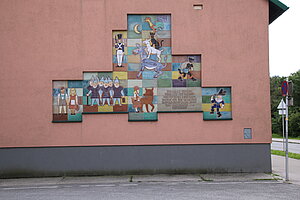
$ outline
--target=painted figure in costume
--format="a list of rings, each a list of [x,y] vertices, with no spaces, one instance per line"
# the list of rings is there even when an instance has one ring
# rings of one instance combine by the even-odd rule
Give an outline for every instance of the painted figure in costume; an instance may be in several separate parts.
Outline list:
[[[123,67],[122,64],[124,53],[125,52],[124,48],[125,46],[123,41],[122,40],[122,34],[117,34],[115,37],[115,48],[116,50],[117,64],[118,62],[117,67]]]
[[[59,110],[59,114],[62,114],[62,111],[64,115],[65,114],[67,113],[67,107],[68,101],[67,103],[68,96],[66,92],[66,89],[63,87],[61,87],[60,92],[58,95],[58,102]]]
[[[216,108],[217,116],[218,118],[222,116],[221,112],[220,114],[220,109],[225,107],[225,103],[223,99],[223,95],[224,97],[226,93],[227,92],[222,89],[220,89],[220,90],[216,95],[215,93],[212,97],[211,95],[211,104],[212,102],[211,110],[210,114],[214,114]]]
[[[90,91],[87,94],[87,96],[91,96],[91,102],[90,106],[92,106],[96,103],[99,107],[100,105],[101,104],[99,102],[101,94],[100,96],[101,89],[99,85],[99,80],[97,76],[92,76],[92,78],[91,78],[89,83],[90,85],[86,88]]]
[[[102,106],[104,106],[106,102],[107,102],[107,103],[110,107],[111,103],[110,105],[111,93],[111,87],[109,86],[110,80],[110,78],[105,78],[104,81],[104,85],[101,91],[100,96],[102,96]]]
[[[102,89],[103,91],[104,85],[104,77],[101,77],[100,82],[99,80],[100,91],[99,89],[100,102],[102,103],[103,102],[102,97],[101,93],[100,95],[101,91]],[[101,103],[101,105],[102,105],[102,104]]]
[[[134,86],[134,91],[133,93],[134,95],[132,99],[133,107],[137,113],[138,111],[139,113],[139,109],[141,109],[141,99],[139,95],[140,89],[138,86]]]
[[[189,57],[189,61],[187,62],[182,63],[180,67],[179,69],[178,67],[178,70],[180,74],[180,77],[179,75],[178,79],[183,81],[183,80],[186,76],[194,81],[196,81],[196,80],[193,76],[191,72],[192,70],[193,72],[193,65],[194,59],[193,57]]]
[[[122,105],[121,99],[123,99],[125,95],[124,94],[124,89],[121,85],[120,87],[120,82],[117,76],[114,81],[114,83],[113,87],[111,91],[111,95],[113,98],[113,107],[116,103],[117,100],[119,104],[119,106],[123,106]]]
[[[78,110],[79,110],[78,97],[76,91],[76,89],[75,88],[71,88],[70,91],[69,99],[68,100],[69,108],[71,112],[71,115],[75,115],[75,111]]]

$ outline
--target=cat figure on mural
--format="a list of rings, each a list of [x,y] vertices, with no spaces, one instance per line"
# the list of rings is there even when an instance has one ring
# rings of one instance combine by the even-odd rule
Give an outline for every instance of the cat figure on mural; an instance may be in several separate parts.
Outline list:
[[[154,32],[150,32],[150,45],[156,49],[160,50],[159,49],[161,48],[164,41],[165,40],[161,40],[161,42],[159,42],[155,37],[155,33]]]
[[[223,95],[224,96],[226,95],[226,91],[222,89],[220,89],[218,93],[213,95],[212,97],[211,95],[211,104],[212,102],[211,110],[210,114],[214,114],[216,108],[217,116],[218,118],[222,116],[221,112],[220,114],[220,109],[225,107],[225,103],[223,99]]]
[[[91,96],[91,102],[90,106],[92,106],[96,103],[99,107],[100,106],[99,99],[100,101],[101,86],[100,88],[99,82],[99,78],[96,76],[92,76],[89,82],[89,86],[86,88],[90,91],[86,94],[87,98],[89,96]]]
[[[139,54],[140,56],[141,61],[141,65],[139,73],[137,74],[137,78],[139,78],[142,74],[142,72],[146,69],[155,71],[154,78],[156,78],[162,74],[163,74],[162,70],[167,66],[166,60],[167,62],[167,57],[166,55],[164,59],[165,63],[164,65],[157,61],[147,58],[147,54],[145,50],[146,47],[144,47],[137,43],[136,46],[136,47],[138,47],[131,52],[135,55]]]

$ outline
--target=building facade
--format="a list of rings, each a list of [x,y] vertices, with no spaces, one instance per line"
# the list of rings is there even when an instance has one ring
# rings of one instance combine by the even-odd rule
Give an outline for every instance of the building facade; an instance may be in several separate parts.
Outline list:
[[[1,91],[2,95],[1,102],[0,177],[36,176],[125,174],[134,173],[187,173],[220,172],[271,172],[270,148],[271,136],[268,53],[268,24],[280,15],[277,10],[284,12],[287,8],[275,1],[259,0],[248,1],[244,0],[183,1],[163,0],[158,1],[118,0],[114,1],[104,0],[32,1],[2,1],[0,6],[2,18],[1,27]]]

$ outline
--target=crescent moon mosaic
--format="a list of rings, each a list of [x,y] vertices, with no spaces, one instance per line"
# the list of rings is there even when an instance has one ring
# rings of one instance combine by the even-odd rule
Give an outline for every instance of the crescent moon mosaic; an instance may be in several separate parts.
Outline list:
[[[136,24],[134,27],[134,32],[138,34],[141,34],[141,31],[140,33],[139,28],[140,24]]]

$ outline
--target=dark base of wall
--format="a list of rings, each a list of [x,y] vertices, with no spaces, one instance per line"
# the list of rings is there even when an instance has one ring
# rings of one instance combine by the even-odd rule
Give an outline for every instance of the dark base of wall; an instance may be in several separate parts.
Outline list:
[[[165,173],[169,174],[188,173],[218,173],[241,172],[271,172],[271,167],[270,144],[227,144],[225,145],[165,145],[143,146],[107,146],[85,147],[54,147],[32,148],[4,148],[0,149],[0,178],[27,177],[62,176],[99,175],[149,174]]]

